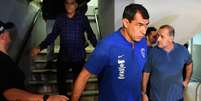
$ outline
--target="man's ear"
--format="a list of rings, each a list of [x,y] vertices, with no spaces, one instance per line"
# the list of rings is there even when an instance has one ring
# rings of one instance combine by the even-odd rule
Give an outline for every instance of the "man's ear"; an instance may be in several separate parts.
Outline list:
[[[0,37],[1,40],[5,40],[6,38],[6,34],[5,36],[6,33],[5,32],[1,34]]]
[[[174,41],[174,36],[170,36],[171,40]]]
[[[122,19],[123,27],[126,28],[127,28],[129,23],[128,19],[124,19],[126,18]]]

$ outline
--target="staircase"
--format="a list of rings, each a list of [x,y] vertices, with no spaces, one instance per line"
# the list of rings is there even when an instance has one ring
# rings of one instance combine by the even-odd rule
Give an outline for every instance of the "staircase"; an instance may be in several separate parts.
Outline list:
[[[48,95],[58,94],[57,86],[56,83],[57,83],[56,78],[56,60],[57,62],[56,57],[53,61],[49,62],[47,60],[47,54],[46,50],[44,50],[36,57],[32,60],[32,75],[30,80],[28,83],[28,87],[30,90],[44,94],[50,94]],[[93,75],[88,81],[87,86],[86,84],[85,90],[82,95],[80,101],[97,101],[98,99],[98,83],[97,79],[95,75]],[[68,71],[69,74],[66,80],[66,83],[67,81],[68,85],[71,85],[71,91],[72,91],[73,83],[71,82],[73,82],[71,74],[72,74],[70,68]],[[87,57],[90,53],[90,47],[86,48],[87,52]],[[72,92],[67,92],[67,95],[70,97],[72,93]],[[56,53],[57,55],[58,51],[56,48]]]

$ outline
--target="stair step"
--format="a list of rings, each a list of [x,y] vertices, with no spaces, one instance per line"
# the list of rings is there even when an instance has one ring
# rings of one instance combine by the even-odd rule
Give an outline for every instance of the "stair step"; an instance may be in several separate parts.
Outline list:
[[[55,80],[50,80],[46,81],[29,81],[30,86],[31,85],[42,84],[56,84],[57,81]],[[88,83],[94,83],[98,82],[97,78],[90,78],[88,81]],[[73,80],[66,80],[66,83],[73,83]]]
[[[38,73],[51,72],[57,72],[56,69],[34,69],[33,68],[32,73]]]
[[[96,96],[100,93],[99,92],[98,90],[85,90],[82,94],[81,98],[82,97],[87,96]],[[58,95],[58,92],[41,92],[39,93],[50,95]],[[66,94],[69,96],[71,96],[72,92],[70,92]]]

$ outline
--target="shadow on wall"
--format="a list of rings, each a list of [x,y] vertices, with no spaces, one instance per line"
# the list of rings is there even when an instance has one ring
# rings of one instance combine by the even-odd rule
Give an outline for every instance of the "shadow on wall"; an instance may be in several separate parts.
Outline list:
[[[178,17],[178,15],[168,15],[166,16],[165,16],[161,18],[155,22],[154,21],[153,25],[158,28],[162,25],[165,24],[169,24],[174,22]]]
[[[176,32],[175,37],[175,42],[182,44],[186,43],[189,40],[197,33],[201,32],[201,23],[200,16],[201,18],[201,13],[197,13],[200,12],[201,6],[200,7],[201,1],[199,0],[189,0],[184,2],[183,0],[168,0],[168,2],[165,2],[161,0],[135,0],[136,3],[140,3],[144,5],[148,10],[150,14],[151,19],[150,20],[150,24],[153,26],[160,26],[164,24],[169,24],[173,26],[174,27]]]

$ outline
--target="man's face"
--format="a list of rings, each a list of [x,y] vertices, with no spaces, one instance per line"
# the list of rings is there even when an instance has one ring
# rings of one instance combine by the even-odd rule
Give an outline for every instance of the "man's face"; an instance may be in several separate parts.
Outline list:
[[[71,14],[76,12],[77,5],[75,1],[76,0],[65,0],[64,5],[65,5],[65,9],[68,14]]]
[[[158,38],[158,36],[157,31],[151,31],[149,36],[149,40],[150,40],[152,44],[156,43],[156,42]]]
[[[137,12],[134,18],[134,20],[131,20],[133,21],[127,23],[126,28],[129,35],[132,41],[137,41],[137,42],[141,40],[144,36],[146,32],[149,22],[149,21],[148,19],[144,19],[140,13],[138,12]]]
[[[4,43],[6,50],[8,49],[11,42],[10,33],[7,31],[3,31],[5,32],[1,33],[1,40],[5,41],[4,42]]]
[[[157,42],[158,40],[158,47],[163,49],[167,47],[168,45],[172,43],[173,39],[170,35],[169,37],[169,30],[166,28],[162,28],[164,29],[159,29],[158,33],[158,37],[159,35]]]

